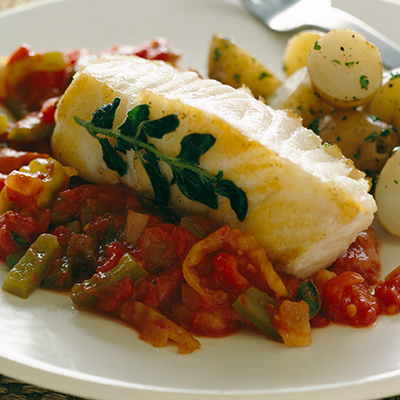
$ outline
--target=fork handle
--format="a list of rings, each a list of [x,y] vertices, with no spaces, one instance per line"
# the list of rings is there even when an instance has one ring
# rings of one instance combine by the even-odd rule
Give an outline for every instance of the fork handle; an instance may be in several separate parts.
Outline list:
[[[384,66],[389,69],[400,67],[400,46],[396,43],[381,33],[359,19],[344,11],[336,8],[331,8],[328,15],[320,16],[319,21],[316,25],[321,29],[328,31],[337,28],[347,28],[355,30],[365,36],[367,40],[374,44],[380,50]]]

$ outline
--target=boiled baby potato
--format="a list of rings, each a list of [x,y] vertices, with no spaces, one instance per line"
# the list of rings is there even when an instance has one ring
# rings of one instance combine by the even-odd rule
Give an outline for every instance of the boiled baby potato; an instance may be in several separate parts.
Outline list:
[[[266,99],[282,82],[268,69],[264,65],[258,61],[246,50],[233,42],[229,39],[219,35],[214,35],[210,46],[209,61],[209,77],[236,88],[244,86],[250,89],[256,99],[261,96]]]
[[[323,116],[333,110],[333,108],[325,102],[321,100],[320,96],[316,93],[312,86],[310,77],[306,67],[302,67],[296,71],[289,77],[282,84],[266,102],[275,109],[289,109],[301,116],[305,127],[309,127],[315,120]]]
[[[304,30],[297,33],[290,37],[286,45],[283,56],[283,60],[284,70],[287,76],[289,76],[299,69],[307,65],[307,60],[308,54],[316,41],[320,39],[324,34],[323,32],[315,30]]]
[[[378,207],[378,211],[377,215],[379,220],[383,227],[391,233],[397,236],[400,236],[400,204],[399,200],[400,196],[400,152],[398,147],[393,152],[392,156],[388,159],[381,172],[378,179],[375,190],[375,197]]]
[[[370,102],[367,107],[369,113],[378,117],[390,124],[393,124],[398,131],[400,128],[400,67],[392,70],[384,72],[382,86]]]
[[[350,108],[366,103],[377,93],[382,83],[382,61],[380,53],[376,46],[367,41],[364,36],[353,30],[343,28],[331,31],[326,34],[316,42],[310,52],[307,62],[308,70],[315,90],[328,102],[335,107]]]
[[[361,111],[351,110],[337,110],[326,115],[319,121],[318,128],[318,133],[325,142],[338,145],[342,151],[344,155],[353,160],[356,167],[365,172],[368,176],[373,177],[377,176],[390,155],[393,149],[400,144],[399,136],[396,131],[388,124]]]

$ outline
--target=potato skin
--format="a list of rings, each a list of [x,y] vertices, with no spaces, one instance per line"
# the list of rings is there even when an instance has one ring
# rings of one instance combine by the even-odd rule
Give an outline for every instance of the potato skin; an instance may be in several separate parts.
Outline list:
[[[209,54],[209,77],[236,88],[244,86],[250,89],[255,98],[265,98],[269,97],[276,88],[281,85],[281,81],[268,69],[243,48],[236,44],[231,40],[220,35],[214,35],[211,42]]]
[[[400,140],[396,131],[393,127],[378,119],[371,116],[365,112],[353,110],[337,110],[328,114],[319,121],[318,128],[318,133],[325,142],[338,145],[342,151],[344,155],[353,160],[356,167],[365,172],[369,177],[376,177],[389,157],[393,149],[400,144]]]
[[[308,55],[312,48],[315,42],[321,38],[324,34],[323,32],[315,30],[308,30],[308,29],[296,33],[288,39],[284,52],[283,56],[283,60],[284,70],[287,76],[289,76],[299,69],[307,65],[307,59]]]
[[[329,32],[316,42],[309,54],[307,62],[308,70],[315,90],[329,103],[335,107],[344,108],[350,108],[367,103],[378,91],[382,83],[382,60],[379,50],[372,44],[367,41],[364,36],[355,31],[348,29],[337,29]]]

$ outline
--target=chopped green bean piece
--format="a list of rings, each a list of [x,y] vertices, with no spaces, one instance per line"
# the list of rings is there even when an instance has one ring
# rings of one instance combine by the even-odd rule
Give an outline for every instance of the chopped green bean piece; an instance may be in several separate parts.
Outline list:
[[[20,259],[9,272],[6,277],[3,284],[2,289],[8,292],[16,295],[22,298],[27,298],[40,284],[46,272],[49,267],[54,254],[59,247],[59,244],[56,236],[49,234],[41,234],[36,240],[28,249],[24,255]]]

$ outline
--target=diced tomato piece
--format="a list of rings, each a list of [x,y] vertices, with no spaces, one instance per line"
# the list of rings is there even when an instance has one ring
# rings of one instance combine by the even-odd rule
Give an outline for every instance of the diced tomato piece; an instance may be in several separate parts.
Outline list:
[[[131,298],[133,293],[133,286],[131,277],[128,276],[107,287],[105,294],[101,296],[100,301],[97,307],[101,310],[108,312],[115,312],[123,302]]]
[[[361,275],[355,272],[347,271],[327,281],[323,287],[321,296],[323,312],[327,318],[334,322],[358,327],[369,326],[375,323],[378,316],[382,311],[375,297],[371,294],[363,283],[364,279]]]
[[[112,242],[114,243],[110,243],[107,247],[107,258],[105,262],[98,268],[98,271],[104,272],[104,273],[113,269],[118,263],[122,256],[126,253],[126,249],[124,248],[120,242]]]
[[[58,241],[61,246],[65,248],[67,245],[70,238],[72,234],[73,233],[71,229],[62,225],[60,225],[55,228],[52,234],[57,237]]]
[[[134,290],[134,299],[158,309],[161,311],[165,310],[169,305],[172,299],[178,296],[180,287],[183,282],[182,268],[178,267],[156,275],[150,273],[143,277],[143,278],[136,282]]]
[[[9,64],[16,62],[20,60],[29,56],[31,52],[32,51],[30,46],[27,44],[22,44],[21,46],[12,53],[8,61]]]
[[[378,283],[378,284],[375,288],[375,295],[379,300],[383,308],[385,313],[390,314],[396,314],[400,312],[400,267],[398,267],[387,276],[384,281]]]
[[[147,271],[152,272],[159,272],[172,267],[177,263],[182,263],[190,249],[199,239],[181,227],[166,223],[151,227],[147,227],[139,240],[138,246],[140,250],[137,255],[140,260]]]
[[[358,273],[364,277],[366,284],[371,285],[378,283],[381,266],[377,247],[377,243],[374,229],[370,228],[369,229],[360,233],[357,237],[354,243],[351,244],[348,249],[344,251],[334,263],[330,269],[338,275],[345,271],[353,271]]]
[[[37,235],[38,231],[38,223],[32,216],[25,216],[15,211],[8,211],[0,216],[0,246],[4,255],[12,254],[26,248],[33,242]]]
[[[170,49],[168,44],[166,40],[162,38],[159,38],[152,41],[146,42],[134,50],[134,54],[140,57],[145,58],[151,60],[161,60],[167,62],[174,63],[180,56],[179,52],[174,52]]]
[[[43,122],[47,123],[48,124],[54,124],[55,122],[55,115],[56,105],[59,99],[59,97],[53,97],[44,101],[40,110],[40,114],[39,114]]]
[[[238,264],[237,260],[234,255],[224,252],[219,252],[214,259],[213,263],[215,268],[216,273],[214,275],[214,279],[218,286],[229,286],[230,291],[237,295],[246,290],[250,285],[248,281],[238,272]]]

